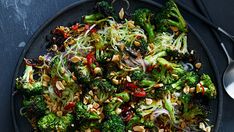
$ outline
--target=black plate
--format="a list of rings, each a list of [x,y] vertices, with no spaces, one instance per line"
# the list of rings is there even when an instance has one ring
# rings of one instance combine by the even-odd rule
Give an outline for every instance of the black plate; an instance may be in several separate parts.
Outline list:
[[[45,24],[41,26],[38,30],[32,37],[24,49],[21,55],[16,68],[14,77],[12,83],[12,94],[15,90],[15,79],[22,74],[25,67],[23,63],[23,58],[36,58],[40,55],[46,53],[46,35],[48,35],[52,29],[59,25],[67,25],[71,22],[80,21],[82,15],[92,12],[92,8],[95,4],[95,0],[82,0],[69,6],[62,10],[58,13],[52,18],[48,20]],[[222,110],[222,106],[223,102],[222,99],[222,94],[221,83],[219,79],[218,81],[219,76],[214,61],[215,61],[212,57],[204,42],[195,30],[189,25],[190,32],[188,34],[188,40],[189,46],[188,44],[189,49],[194,49],[197,53],[198,57],[202,63],[202,67],[201,72],[207,73],[211,76],[215,83],[218,91],[218,95],[216,99],[209,102],[207,106],[211,111],[209,115],[209,119],[214,126],[214,131],[218,131],[218,128],[221,120]],[[19,113],[19,110],[21,106],[22,101],[22,97],[18,94],[14,94],[11,101],[12,109],[12,116],[14,124],[15,131],[32,131],[31,127],[26,118],[22,117]],[[133,0],[129,0],[130,4],[129,13],[135,9],[143,7],[149,8],[156,11],[160,9],[161,5],[155,2],[148,0],[139,0],[135,1]],[[115,4],[117,11],[122,7],[126,7],[126,5],[123,1]]]

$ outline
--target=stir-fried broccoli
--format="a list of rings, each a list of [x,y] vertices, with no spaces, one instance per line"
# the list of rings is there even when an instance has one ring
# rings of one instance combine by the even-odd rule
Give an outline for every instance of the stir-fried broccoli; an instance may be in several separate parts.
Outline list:
[[[23,77],[17,78],[16,83],[16,85],[17,89],[18,89],[24,93],[30,95],[40,94],[41,93],[43,89],[42,87],[42,83],[38,81],[34,80],[33,75],[34,77],[34,71],[32,66],[26,65],[26,66]]]
[[[188,112],[189,108],[189,106],[191,99],[191,94],[183,94],[180,96],[180,100],[183,105],[183,113],[184,113]]]
[[[200,107],[198,106],[194,106],[194,107],[190,109],[186,112],[183,114],[183,118],[187,120],[192,120],[192,119],[197,117],[198,116],[205,116],[206,114],[204,110]]]
[[[133,15],[133,19],[135,20],[136,24],[140,25],[143,29],[147,32],[149,41],[151,42],[153,41],[155,36],[154,29],[155,29],[154,25],[151,24],[151,18],[153,15],[153,14],[149,9],[145,9],[145,8],[143,9],[139,9],[135,11]]]
[[[73,115],[69,114],[69,113],[64,116],[58,117],[54,114],[52,113],[50,113],[41,118],[38,122],[38,126],[41,131],[51,131],[55,130],[60,131],[67,131],[67,130],[70,126],[72,123],[74,119],[73,120]]]
[[[173,45],[173,50],[175,50],[179,52],[180,53],[184,54],[188,52],[187,47],[187,37],[186,33],[182,33],[174,40]]]
[[[101,64],[105,64],[112,59],[113,55],[114,55],[114,51],[110,50],[96,50],[96,55],[95,53],[97,62],[99,62]]]
[[[120,107],[123,103],[128,102],[130,99],[130,97],[128,93],[124,91],[124,92],[119,93],[115,95],[116,96],[111,98],[109,103],[108,103],[104,106],[104,110],[107,115],[112,115],[117,114],[116,111],[116,109]]]
[[[174,1],[175,0],[167,0],[165,7],[158,13],[156,15],[155,19],[156,23],[155,23],[157,31],[160,32],[165,32],[169,30],[169,29],[174,27],[178,28],[179,31],[183,32],[187,32],[187,25],[177,6]]]
[[[99,22],[97,21],[100,20],[106,17],[109,17],[110,16],[114,18],[114,19],[118,19],[117,18],[116,14],[112,5],[106,1],[99,1],[101,2],[97,2],[95,6],[95,9],[97,13],[94,13],[89,15],[83,16],[83,19],[84,23],[88,23],[90,24]]]
[[[100,130],[101,126],[101,125],[102,124],[97,121],[82,121],[81,123],[80,121],[79,127],[80,125],[79,130],[79,131],[84,132],[90,130],[91,130],[91,132],[95,131],[96,130]]]
[[[165,107],[168,111],[171,119],[173,123],[176,123],[177,121],[175,115],[175,110],[174,105],[173,107],[171,100],[171,96],[169,92],[168,94],[164,96],[164,103]]]
[[[104,15],[106,17],[110,16],[116,19],[117,19],[117,18],[114,8],[111,4],[106,1],[102,0],[104,1],[97,2],[95,7],[95,11],[96,10],[100,13]]]
[[[153,55],[149,55],[144,58],[145,62],[150,65],[155,65],[157,63],[157,59],[161,57],[163,57],[167,55],[167,52],[165,51],[161,51]]]
[[[156,83],[155,81],[147,80],[148,79],[144,79],[140,81],[139,85],[144,88],[144,89],[146,92],[150,92],[154,87]]]
[[[193,87],[198,83],[199,79],[199,77],[197,73],[193,72],[188,72],[183,76],[176,82],[171,85],[173,89],[177,89],[178,90],[183,88],[187,85],[191,87]]]
[[[170,62],[163,58],[158,58],[157,61],[159,66],[154,68],[152,71],[152,75],[155,80],[161,82],[163,82],[165,84],[170,84],[174,82],[180,78],[178,77],[181,77],[185,72],[185,71],[182,66],[182,65],[175,63]]]
[[[87,120],[91,120],[100,119],[100,115],[99,115],[95,112],[88,111],[88,106],[83,104],[84,103],[78,102],[77,101],[75,108],[76,118],[79,120],[83,119]]]
[[[118,89],[109,82],[105,79],[95,79],[93,83],[92,82],[93,87],[95,87],[103,91],[104,92],[108,92],[112,93],[116,91]]]
[[[43,115],[46,111],[47,110],[46,103],[45,104],[43,96],[39,95],[34,95],[36,96],[32,96],[28,99],[24,99],[23,104],[24,109],[25,107],[26,113],[25,112],[26,116],[30,118],[30,117],[35,116],[37,117]]]
[[[197,85],[196,88],[196,92],[198,93],[202,93],[207,96],[211,98],[216,96],[217,92],[216,94],[216,90],[215,86],[212,81],[209,75],[204,74],[200,77],[200,81]]]
[[[131,76],[130,76],[132,80],[137,81],[139,81],[147,77],[147,75],[144,71],[138,70],[134,70],[131,74]]]
[[[123,132],[125,130],[125,126],[123,121],[120,116],[116,115],[112,115],[111,117],[110,115],[110,118],[102,124],[102,126],[101,131],[104,132]]]
[[[161,108],[162,107],[162,103],[159,99],[159,101],[157,101],[153,99],[152,98],[152,102],[150,103],[146,103],[146,101],[144,101],[144,100],[140,102],[137,104],[136,113],[141,116],[143,117],[148,115],[150,114],[158,108]]]
[[[149,130],[151,130],[155,127],[154,122],[153,120],[147,119],[142,118],[137,115],[135,115],[131,118],[130,122],[129,120],[126,127],[126,130],[132,130],[133,127],[139,125],[141,125],[142,127],[142,125],[146,127],[147,128],[152,128]]]
[[[80,64],[78,65],[74,65],[72,66],[74,73],[77,78],[77,80],[83,83],[89,83],[91,78],[89,77],[91,77],[89,69],[87,65]]]
[[[165,32],[161,33],[158,33],[155,38],[154,45],[155,45],[154,52],[156,52],[156,53],[164,50],[171,49],[173,41],[174,34],[173,36],[172,34]]]

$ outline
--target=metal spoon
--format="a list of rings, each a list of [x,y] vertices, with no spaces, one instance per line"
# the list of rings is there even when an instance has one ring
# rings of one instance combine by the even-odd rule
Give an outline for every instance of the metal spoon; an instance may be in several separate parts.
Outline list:
[[[223,43],[221,38],[218,34],[213,28],[212,31],[215,36],[217,40],[221,45],[227,57],[228,61],[228,65],[223,75],[223,84],[224,88],[228,94],[228,95],[234,99],[234,60],[232,60],[232,59],[229,55],[226,49],[226,48]],[[195,1],[195,3],[200,10],[203,14],[203,16],[204,14],[211,23],[212,21],[212,20],[209,13],[202,0],[198,1]],[[229,34],[225,32],[225,31],[220,28],[217,29],[219,30],[228,36],[233,40],[232,38],[234,38]]]
[[[232,97],[234,100],[234,61],[229,55],[223,43],[221,43],[221,45],[223,49],[224,50],[228,60],[228,65],[223,75],[223,82],[224,88],[231,98]]]

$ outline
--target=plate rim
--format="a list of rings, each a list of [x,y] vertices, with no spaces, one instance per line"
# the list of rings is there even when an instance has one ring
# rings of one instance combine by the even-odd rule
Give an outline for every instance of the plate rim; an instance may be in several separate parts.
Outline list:
[[[79,0],[81,1],[74,2],[58,11],[54,15],[43,22],[39,27],[33,34],[27,42],[23,50],[22,50],[18,60],[14,69],[14,73],[11,83],[12,81],[11,88],[11,116],[12,118],[15,131],[18,132],[19,130],[16,120],[15,105],[14,99],[15,85],[15,80],[18,75],[19,68],[23,61],[23,59],[31,46],[35,40],[39,35],[48,25],[65,12],[70,10],[86,2],[93,1],[95,0]],[[211,64],[212,68],[214,72],[215,78],[214,76],[217,85],[218,95],[217,115],[214,126],[214,131],[217,132],[218,132],[220,125],[222,117],[223,109],[223,99],[222,82],[218,79],[221,77],[218,71],[218,69],[216,65],[215,60],[205,43],[205,42],[195,29],[187,22],[190,30],[195,36],[200,41],[203,48],[205,50],[208,57],[208,59]],[[150,0],[139,0],[139,1],[151,4],[156,7],[160,8],[163,6],[162,5],[154,1]]]

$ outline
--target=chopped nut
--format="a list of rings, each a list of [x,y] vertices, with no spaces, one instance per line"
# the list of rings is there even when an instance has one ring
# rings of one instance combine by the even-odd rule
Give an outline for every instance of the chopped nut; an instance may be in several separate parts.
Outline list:
[[[118,85],[119,84],[119,80],[118,80],[115,78],[113,78],[112,81],[115,85]]]
[[[102,74],[102,71],[100,67],[96,67],[95,69],[94,67],[94,74],[97,74],[95,75],[100,74],[98,75]]]
[[[57,51],[58,47],[57,49],[57,45],[53,45],[52,47],[52,51]]]
[[[201,87],[200,84],[197,84],[196,87],[196,93],[199,93],[201,91]]]
[[[44,56],[41,56],[41,55],[37,58],[41,61],[44,61]]]
[[[133,129],[134,131],[139,132],[145,132],[144,126],[134,126]]]
[[[199,124],[199,128],[205,131],[205,124],[201,122]]]
[[[119,114],[123,111],[119,108],[116,108],[115,112],[117,113],[115,114]]]
[[[196,63],[195,66],[197,69],[200,69],[202,65],[201,63]]]
[[[46,74],[42,74],[44,75],[42,76],[44,81],[49,82],[51,78],[47,75]]]
[[[86,132],[92,132],[90,128],[89,128],[84,131]]]
[[[122,19],[124,18],[124,9],[122,7],[121,10],[119,12],[119,18]]]
[[[189,89],[189,92],[192,93],[195,91],[195,87],[193,87]]]
[[[121,61],[120,60],[120,55],[116,54],[118,55],[113,55],[112,60],[110,61],[115,62]]]
[[[211,131],[211,127],[209,126],[205,128],[205,130],[206,132],[210,132]]]
[[[94,102],[93,105],[94,110],[95,109],[99,108],[100,105],[98,103]]]
[[[93,109],[93,105],[92,104],[88,104],[90,105],[86,105],[88,106],[87,110],[89,111],[89,110]]]
[[[134,28],[135,27],[134,22],[135,21],[130,21],[132,20],[128,21],[127,23],[130,28]]]
[[[74,63],[76,63],[82,60],[82,58],[78,56],[73,56],[70,60]]]
[[[147,105],[148,105],[152,104],[153,100],[149,98],[146,98],[145,100]]]
[[[122,102],[124,101],[120,98],[118,98],[116,99],[120,102]]]
[[[185,86],[183,90],[184,93],[188,94],[190,89],[189,86]]]
[[[65,88],[61,81],[57,81],[56,84],[56,88],[59,90],[64,90]]]
[[[67,84],[65,80],[62,80],[62,83],[65,87]]]
[[[77,79],[77,78],[74,74],[74,72],[72,72],[72,78],[75,82]]]
[[[160,88],[164,86],[164,84],[162,83],[158,83],[153,86],[156,88]]]
[[[159,129],[158,132],[164,132],[164,129]]]
[[[88,99],[86,97],[83,99],[83,103],[86,105],[88,103]]]
[[[63,112],[62,111],[58,111],[56,112],[57,116],[61,117],[63,114]]]
[[[91,90],[87,93],[89,93],[89,95],[93,96],[94,95],[92,90]]]
[[[141,46],[141,43],[137,41],[134,41],[134,45],[138,47]]]
[[[124,51],[125,45],[123,43],[119,45],[121,51]]]
[[[131,82],[131,78],[128,76],[126,76],[126,80],[129,82]]]
[[[42,81],[42,86],[47,87],[48,86],[48,82],[44,81]]]

